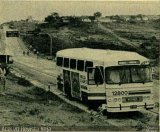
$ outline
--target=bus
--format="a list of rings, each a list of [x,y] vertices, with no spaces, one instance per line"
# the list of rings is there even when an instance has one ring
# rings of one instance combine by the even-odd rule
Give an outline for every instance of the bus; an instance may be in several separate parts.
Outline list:
[[[148,110],[154,108],[153,96],[153,92],[152,85],[153,87],[152,76],[152,68],[148,59],[134,52],[125,51],[107,50],[100,49],[80,48],[73,48],[71,49],[67,49],[61,50],[56,53],[57,77],[57,85],[58,89],[62,90],[64,94],[70,98],[75,98],[80,100],[84,102],[92,102],[93,105],[100,104],[102,108],[108,112],[117,112],[138,111],[144,109]]]
[[[7,75],[9,73],[13,63],[13,59],[12,55],[8,54],[0,54],[0,68],[2,68],[4,70],[5,69]]]

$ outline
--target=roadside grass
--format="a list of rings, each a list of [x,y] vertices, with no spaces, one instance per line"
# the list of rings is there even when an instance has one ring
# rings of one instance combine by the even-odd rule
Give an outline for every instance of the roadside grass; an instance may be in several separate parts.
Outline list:
[[[27,87],[34,86],[29,82],[31,81],[29,81],[24,77],[23,76],[19,77],[11,73],[7,76],[8,81],[9,80],[15,82],[17,82],[17,84]]]
[[[26,80],[26,79],[22,77],[20,78],[19,78],[17,83],[20,85],[27,87],[31,86],[31,85],[30,81]]]
[[[83,112],[83,111],[79,109],[74,106],[64,103],[65,102],[56,95],[49,91],[46,91],[45,89],[35,86],[34,86],[27,80],[23,77],[23,78],[15,76],[14,74],[10,73],[10,74],[7,78],[15,83],[18,83],[16,84],[21,85],[25,87],[29,87],[26,89],[21,89],[21,91],[14,91],[15,93],[10,95],[13,96],[15,98],[26,101],[35,101],[40,103],[40,102],[45,104],[49,104],[48,103],[52,105],[59,106],[61,105],[61,109],[64,110],[66,110],[72,112],[81,112],[79,113]]]

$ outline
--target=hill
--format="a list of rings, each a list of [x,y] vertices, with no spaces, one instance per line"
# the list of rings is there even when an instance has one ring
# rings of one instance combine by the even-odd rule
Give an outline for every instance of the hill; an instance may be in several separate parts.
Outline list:
[[[21,31],[25,27],[33,27],[27,30],[31,30],[35,33],[29,33],[21,34],[21,37],[26,44],[31,50],[35,49],[41,54],[46,55],[50,55],[50,43],[52,37],[52,46],[53,44],[52,55],[54,55],[59,50],[67,48],[82,47],[96,48],[103,49],[109,49],[124,50],[135,51],[151,59],[158,59],[159,55],[160,31],[160,27],[159,29],[160,22],[158,18],[154,20],[154,19],[143,21],[136,20],[132,21],[123,21],[118,17],[117,21],[114,20],[110,22],[96,21],[90,22],[82,20],[78,17],[68,17],[68,21],[62,21],[65,18],[63,17],[54,18],[54,21],[45,22],[41,24],[26,22],[22,24],[15,24],[17,28]]]

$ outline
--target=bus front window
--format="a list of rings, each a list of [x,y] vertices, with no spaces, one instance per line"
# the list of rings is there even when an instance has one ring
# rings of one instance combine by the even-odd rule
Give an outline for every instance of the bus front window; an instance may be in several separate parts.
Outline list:
[[[134,83],[143,83],[151,81],[151,68],[144,66],[146,67],[138,66],[122,66],[116,67],[117,66],[113,67],[110,67],[105,69],[106,79],[106,83],[109,84],[117,84]]]

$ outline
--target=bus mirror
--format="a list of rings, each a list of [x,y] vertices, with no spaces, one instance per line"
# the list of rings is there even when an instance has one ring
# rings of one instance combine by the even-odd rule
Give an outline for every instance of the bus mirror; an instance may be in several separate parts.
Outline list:
[[[13,60],[10,60],[8,64],[13,64]]]
[[[156,65],[156,61],[150,61],[150,64],[148,64],[152,67],[154,67]]]
[[[9,64],[13,64],[13,58],[11,56],[9,59]]]
[[[142,65],[149,65],[150,63],[150,61],[145,61],[140,64]]]
[[[8,64],[13,64],[13,60],[8,62],[10,63]]]

